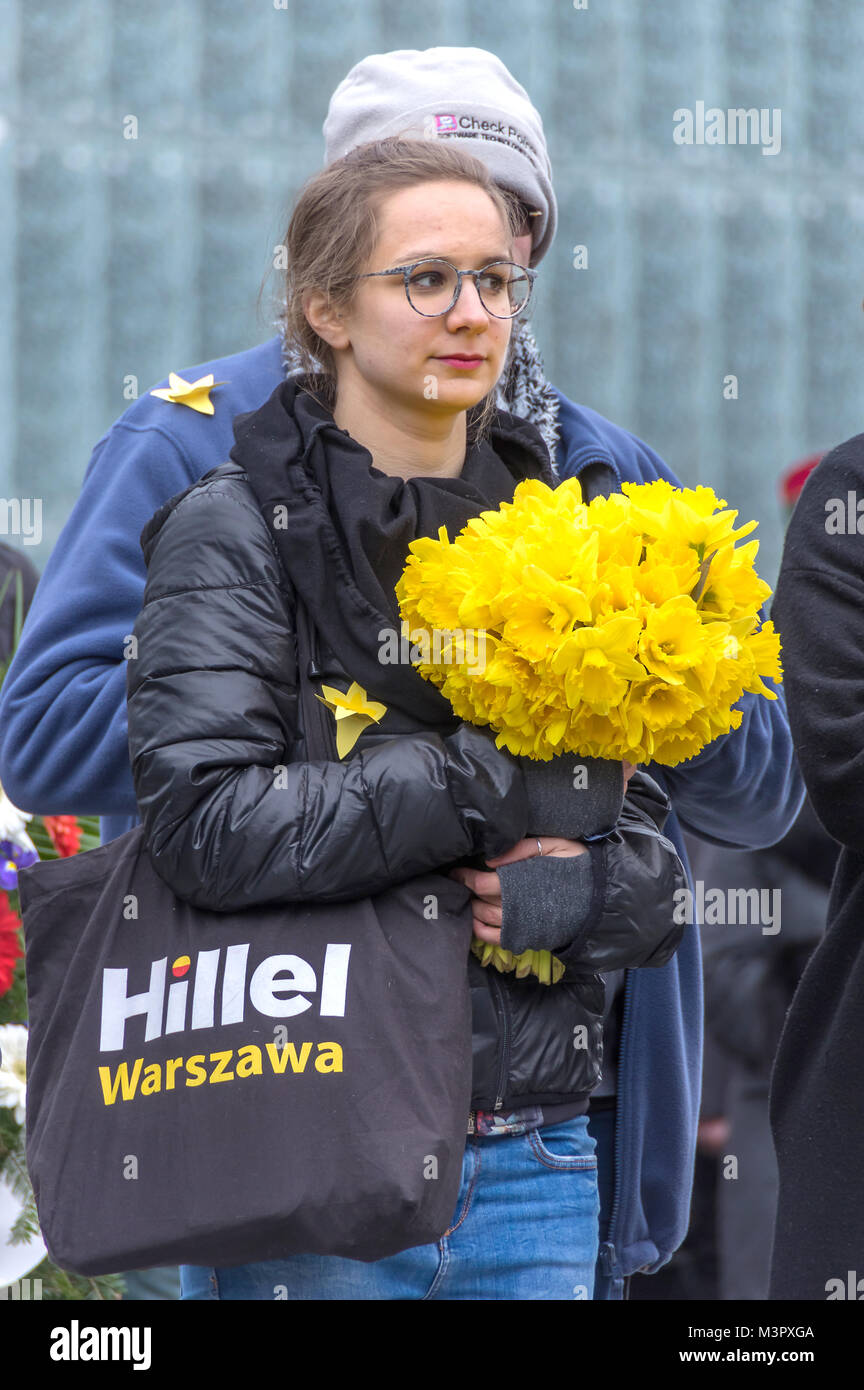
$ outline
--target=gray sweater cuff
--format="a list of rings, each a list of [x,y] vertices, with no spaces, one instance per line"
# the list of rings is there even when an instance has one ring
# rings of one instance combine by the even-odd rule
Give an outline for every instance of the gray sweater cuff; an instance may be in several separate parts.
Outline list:
[[[528,950],[562,950],[576,937],[592,906],[594,883],[591,853],[566,858],[539,856],[498,867],[502,904],[501,946],[515,954]]]
[[[560,753],[547,762],[520,757],[529,807],[528,836],[556,836],[576,840],[609,832],[614,828],[621,814],[625,791],[622,762]]]

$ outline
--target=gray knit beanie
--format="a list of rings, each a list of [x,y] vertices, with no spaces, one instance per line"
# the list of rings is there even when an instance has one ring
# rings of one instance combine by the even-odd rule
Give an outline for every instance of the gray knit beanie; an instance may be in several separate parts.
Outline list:
[[[333,93],[324,125],[325,165],[335,161],[359,144],[396,135],[412,138],[454,139],[484,163],[498,184],[514,193],[541,215],[532,219],[533,231],[532,267],[536,266],[551,246],[557,223],[557,208],[541,117],[523,88],[495,55],[479,48],[436,47],[423,51],[410,49],[370,55],[354,66]]]

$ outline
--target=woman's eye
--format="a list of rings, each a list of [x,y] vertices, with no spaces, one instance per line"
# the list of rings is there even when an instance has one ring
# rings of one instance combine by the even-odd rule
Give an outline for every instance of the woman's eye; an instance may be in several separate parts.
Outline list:
[[[422,289],[431,289],[440,288],[443,283],[443,277],[441,273],[436,271],[425,271],[416,274],[411,277],[410,282],[412,286]]]
[[[493,274],[489,274],[482,277],[482,288],[492,293],[500,293],[506,288],[506,281],[501,275]]]

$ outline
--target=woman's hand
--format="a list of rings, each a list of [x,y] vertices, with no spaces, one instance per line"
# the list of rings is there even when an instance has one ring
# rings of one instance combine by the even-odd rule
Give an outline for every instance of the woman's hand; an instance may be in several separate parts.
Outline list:
[[[473,894],[472,907],[474,933],[480,940],[498,945],[500,941],[502,918],[501,886],[498,874],[460,866],[449,871],[449,875],[466,885]],[[588,851],[584,843],[556,837],[540,836],[539,843],[544,857],[575,857]],[[506,853],[486,861],[489,866],[503,865],[538,856],[538,836],[517,841]]]
[[[458,867],[449,871],[449,875],[466,885],[473,894],[472,909],[474,934],[482,941],[500,945],[502,919],[501,885],[497,872],[486,872],[466,867]],[[541,837],[539,843],[543,855],[553,857],[573,857],[588,852],[583,842],[554,837]],[[538,856],[538,836],[520,840],[506,853],[485,861],[492,867]],[[624,760],[622,764],[625,790],[637,766]]]

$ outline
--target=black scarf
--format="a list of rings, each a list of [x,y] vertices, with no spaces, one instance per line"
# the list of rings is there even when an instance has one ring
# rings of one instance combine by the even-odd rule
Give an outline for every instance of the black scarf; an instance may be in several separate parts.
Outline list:
[[[533,476],[554,487],[557,482],[543,438],[533,424],[498,409],[486,440],[469,444],[460,477],[421,476],[405,480],[376,470],[369,451],[336,425],[332,414],[308,393],[304,376],[293,376],[279,384],[262,408],[235,417],[232,459],[244,468],[286,571],[317,626],[352,678],[364,688],[368,696],[426,723],[441,725],[455,721],[449,702],[409,664],[379,662],[382,629],[400,633],[401,621],[394,590],[404,567],[410,543],[419,536],[436,537],[441,524],[453,540],[471,517],[511,500],[520,480]]]

